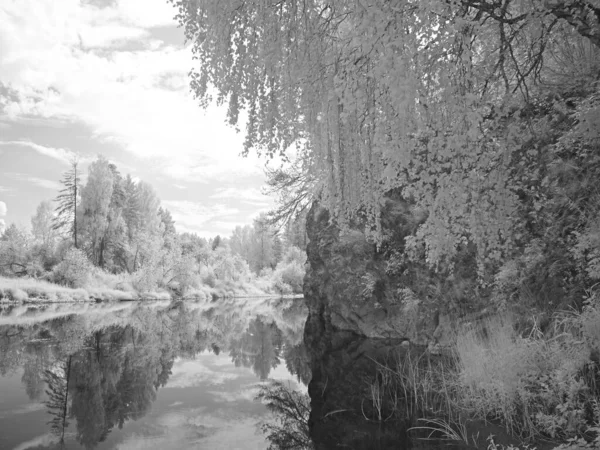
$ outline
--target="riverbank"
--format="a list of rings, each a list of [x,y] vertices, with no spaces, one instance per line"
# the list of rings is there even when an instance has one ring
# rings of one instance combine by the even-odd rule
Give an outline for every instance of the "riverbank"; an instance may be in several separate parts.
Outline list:
[[[400,422],[410,418],[414,434],[462,442],[469,448],[485,448],[496,450],[526,448],[571,450],[600,448],[600,297],[588,298],[581,312],[567,311],[555,314],[551,323],[542,329],[535,323],[528,329],[520,328],[517,320],[509,315],[497,315],[457,330],[452,344],[442,356],[415,351],[377,365],[364,401],[379,406],[376,417],[397,417]]]
[[[269,289],[262,289],[250,283],[239,283],[228,282],[218,283],[214,287],[204,286],[190,289],[183,294],[168,290],[160,290],[148,292],[140,292],[133,289],[129,283],[118,282],[106,283],[102,286],[94,285],[78,288],[74,288],[32,278],[12,278],[0,277],[0,303],[48,303],[121,301],[186,299],[203,300],[209,300],[221,298],[278,297],[294,297],[301,294],[282,294]]]

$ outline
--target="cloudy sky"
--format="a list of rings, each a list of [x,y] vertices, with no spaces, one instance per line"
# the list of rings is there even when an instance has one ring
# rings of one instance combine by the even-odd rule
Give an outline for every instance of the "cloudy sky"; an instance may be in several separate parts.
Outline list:
[[[241,158],[243,137],[225,124],[225,109],[213,107],[207,111],[200,110],[189,91],[187,75],[193,64],[190,48],[184,45],[183,33],[173,20],[176,10],[165,0],[3,0],[0,4],[0,221],[28,226],[38,202],[56,197],[60,178],[68,168],[68,160],[74,151],[81,155],[85,168],[100,153],[117,165],[122,174],[128,173],[152,184],[164,204],[172,213],[179,231],[191,231],[207,237],[219,234],[227,236],[235,226],[250,223],[255,216],[273,206],[272,200],[262,195],[260,189],[264,182],[263,162],[254,156]]]

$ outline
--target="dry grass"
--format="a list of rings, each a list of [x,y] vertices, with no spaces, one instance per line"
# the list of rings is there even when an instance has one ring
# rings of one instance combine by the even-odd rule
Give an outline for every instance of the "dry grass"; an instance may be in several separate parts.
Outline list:
[[[103,288],[97,283],[93,286],[82,288],[72,288],[55,284],[42,280],[38,280],[30,278],[20,278],[16,279],[0,277],[0,301],[53,303],[58,302],[83,302],[95,300],[111,301],[130,300],[137,298],[136,294],[132,292],[128,292],[104,286]]]
[[[26,278],[12,279],[0,277],[0,299],[11,301],[53,302],[73,302],[90,301],[89,293],[83,289],[75,289],[57,285],[45,281]]]
[[[413,430],[441,435],[448,439],[472,443],[474,436],[467,436],[465,424],[490,421],[505,427],[508,434],[527,440],[540,438],[564,441],[569,439],[594,438],[600,431],[590,410],[597,411],[600,398],[600,366],[593,359],[600,348],[600,299],[594,298],[587,301],[584,310],[556,316],[551,327],[542,332],[535,324],[527,336],[517,332],[514,318],[508,315],[488,318],[466,328],[458,330],[451,357],[445,359],[422,354],[416,355],[410,351],[393,361],[388,361],[384,364],[376,363],[376,377],[367,380],[368,388],[364,405],[370,404],[365,417],[369,420],[389,421],[393,418],[406,419],[422,418],[425,422],[415,423]]]
[[[572,334],[556,331],[545,336],[535,327],[530,336],[523,337],[517,334],[510,317],[497,317],[486,321],[475,329],[458,336],[455,349],[458,369],[457,400],[461,407],[469,411],[476,418],[485,420],[492,419],[501,421],[509,432],[530,438],[543,434],[556,438],[570,437],[579,434],[585,426],[584,414],[589,390],[581,376],[590,356],[589,348]]]

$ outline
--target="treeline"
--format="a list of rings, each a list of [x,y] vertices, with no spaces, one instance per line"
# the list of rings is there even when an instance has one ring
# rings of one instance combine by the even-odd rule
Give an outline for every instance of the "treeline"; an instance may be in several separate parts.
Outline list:
[[[77,288],[100,287],[145,293],[165,289],[176,294],[199,296],[274,293],[285,294],[301,292],[305,258],[304,249],[306,242],[302,217],[288,223],[281,231],[263,214],[252,225],[238,226],[230,238],[215,237],[208,240],[191,233],[178,233],[171,213],[163,206],[150,183],[136,180],[128,174],[124,177],[115,165],[101,155],[89,165],[87,182],[81,183],[79,160],[73,160],[70,168],[61,181],[63,188],[54,201],[42,201],[31,220],[31,231],[12,223],[0,238],[0,275],[11,277],[31,277]]]

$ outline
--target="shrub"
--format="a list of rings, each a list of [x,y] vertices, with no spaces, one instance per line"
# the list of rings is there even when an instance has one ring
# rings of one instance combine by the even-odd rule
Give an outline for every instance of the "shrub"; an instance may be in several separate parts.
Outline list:
[[[292,261],[289,263],[284,265],[281,269],[278,266],[277,273],[279,271],[282,282],[290,286],[292,292],[297,293],[301,293],[303,288],[303,283],[305,272],[304,268],[296,261]]]
[[[55,282],[77,288],[85,286],[89,280],[94,268],[84,252],[76,248],[71,248],[66,254],[64,260],[55,267],[53,271],[53,278]]]
[[[459,402],[478,417],[484,419],[499,419],[505,424],[508,431],[526,435],[530,437],[543,434],[556,438],[571,438],[585,430],[585,412],[589,402],[590,392],[581,375],[589,356],[589,351],[571,333],[561,333],[551,337],[544,337],[536,327],[529,337],[521,337],[515,331],[511,321],[506,318],[498,318],[493,322],[489,320],[476,329],[458,336],[456,344],[456,352],[459,370]]]
[[[286,295],[292,293],[292,288],[286,283],[284,281],[282,277],[282,272],[276,271],[272,276],[272,285],[274,290],[281,295]]]
[[[133,286],[138,292],[142,292],[147,293],[152,291],[156,289],[160,278],[159,269],[153,264],[149,264],[137,270],[132,276],[132,282]]]
[[[23,301],[28,300],[29,296],[28,296],[27,292],[24,291],[18,288],[13,288],[8,290],[9,297],[14,301]]]

